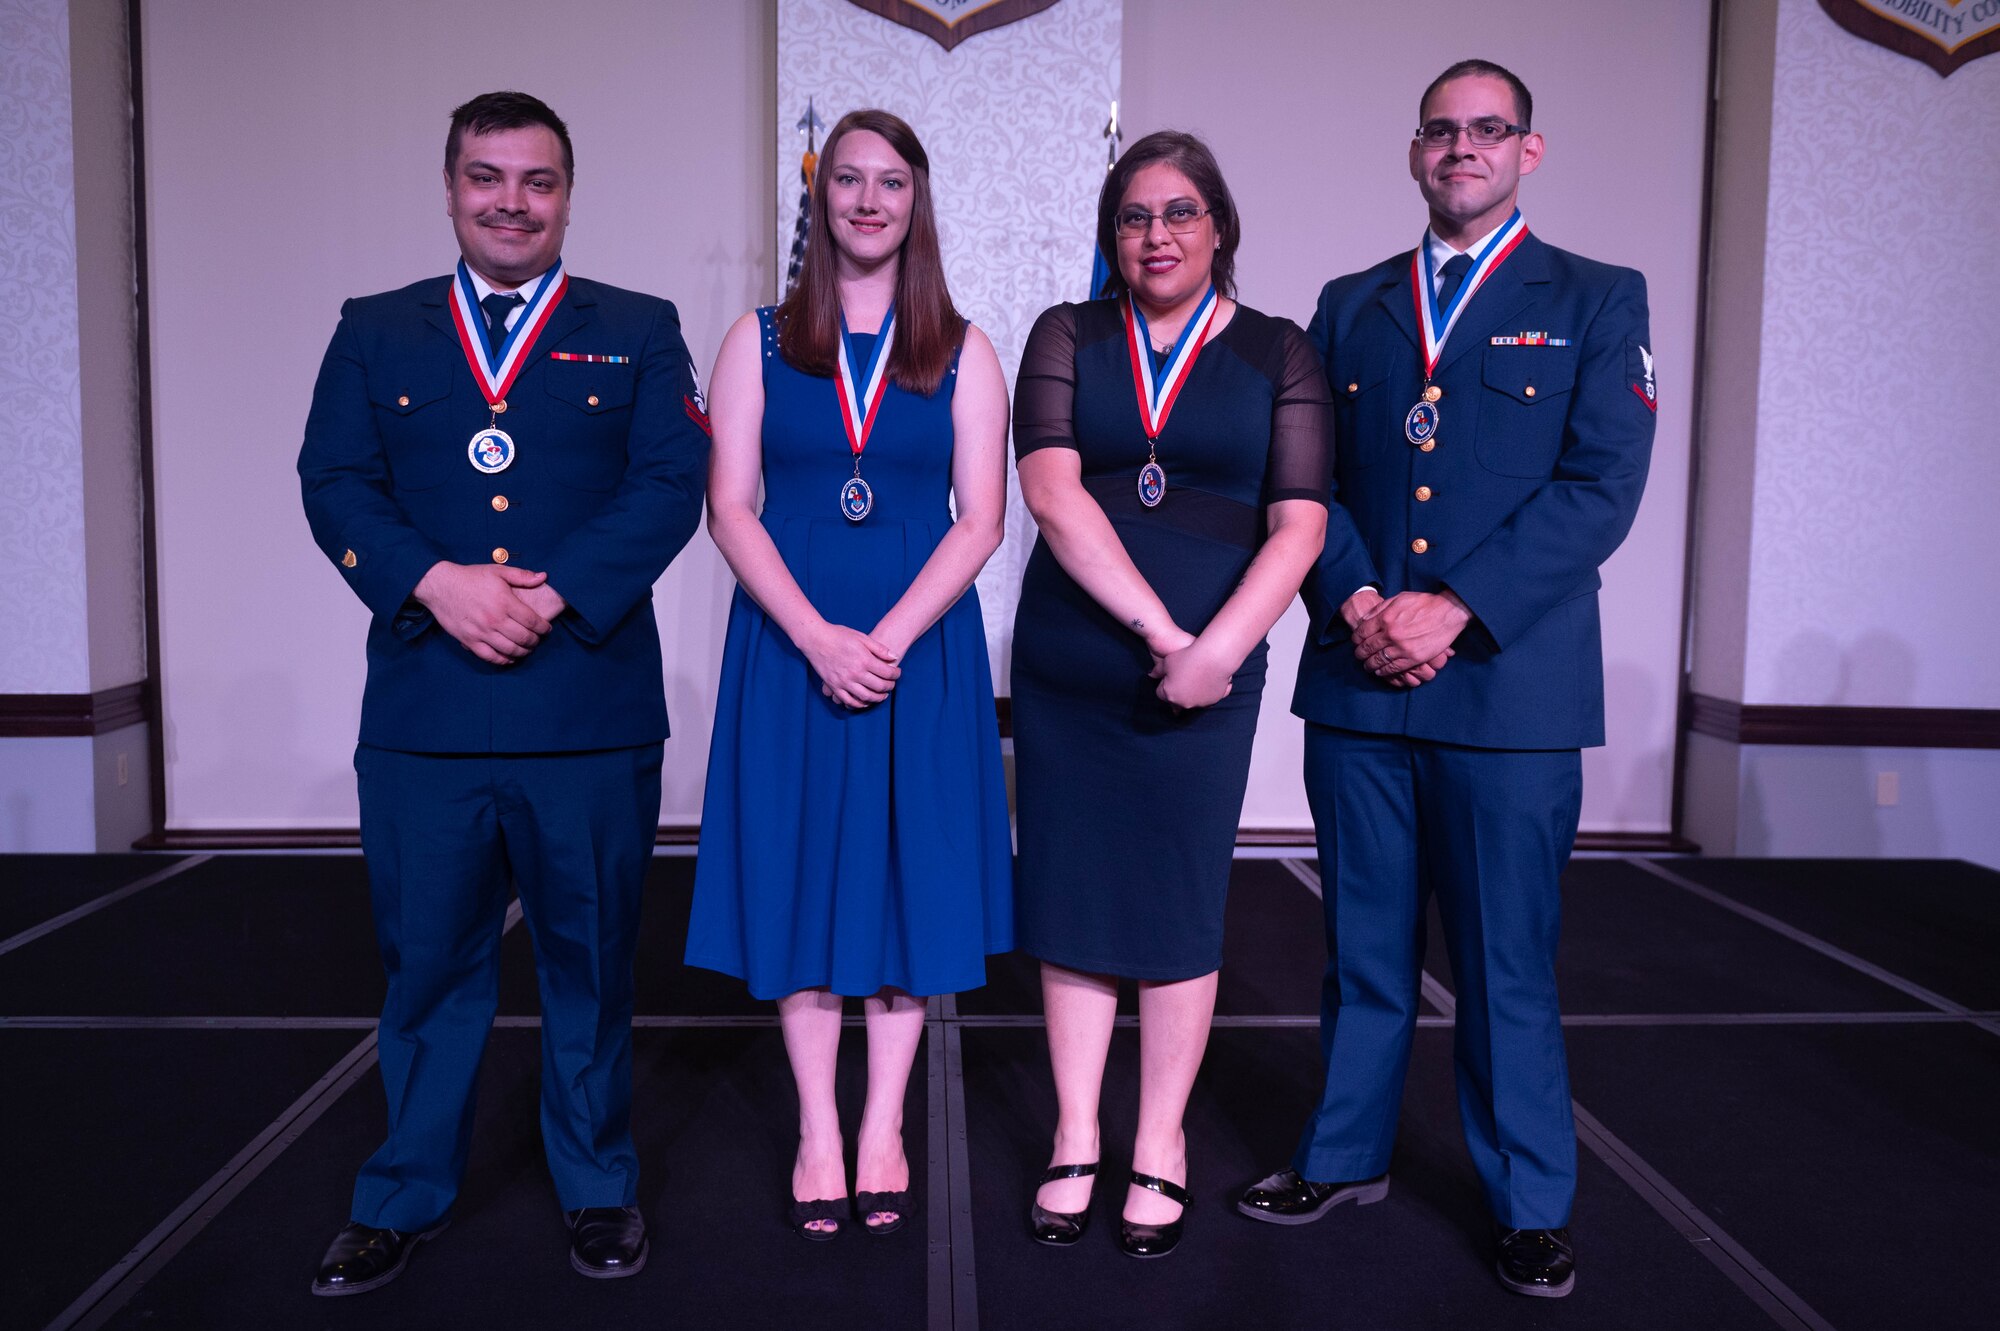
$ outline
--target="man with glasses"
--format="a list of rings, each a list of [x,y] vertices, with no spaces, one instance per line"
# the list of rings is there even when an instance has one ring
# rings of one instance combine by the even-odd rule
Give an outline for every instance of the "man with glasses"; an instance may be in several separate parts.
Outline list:
[[[1307,721],[1306,782],[1318,834],[1329,958],[1323,990],[1324,1093],[1288,1168],[1249,1188],[1238,1209],[1269,1223],[1305,1224],[1340,1203],[1383,1200],[1418,1006],[1427,898],[1437,894],[1452,979],[1461,1127],[1498,1229],[1496,1269],[1506,1287],[1525,1296],[1563,1297],[1575,1283],[1568,1225],[1575,1184],[1575,1139],[1554,973],[1560,879],[1581,812],[1580,748],[1604,742],[1597,573],[1634,521],[1648,468],[1656,411],[1644,277],[1549,246],[1528,232],[1516,205],[1519,183],[1544,157],[1528,91],[1513,73],[1483,60],[1449,68],[1426,89],[1408,161],[1431,220],[1418,249],[1326,285],[1309,333],[1324,357],[1336,407],[1336,499],[1325,548],[1303,591],[1314,624],[1300,666],[1293,710]]]

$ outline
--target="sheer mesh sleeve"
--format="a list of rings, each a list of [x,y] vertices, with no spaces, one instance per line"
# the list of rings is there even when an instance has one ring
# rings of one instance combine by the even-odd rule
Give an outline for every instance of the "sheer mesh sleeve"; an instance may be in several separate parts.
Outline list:
[[[1033,326],[1024,349],[1015,390],[1013,432],[1016,459],[1045,447],[1079,448],[1074,435],[1073,413],[1077,316],[1075,306],[1062,303],[1043,312]]]
[[[1293,323],[1285,321],[1277,355],[1272,432],[1265,487],[1266,502],[1303,498],[1324,504],[1329,502],[1332,472],[1333,406],[1321,359],[1303,333]]]

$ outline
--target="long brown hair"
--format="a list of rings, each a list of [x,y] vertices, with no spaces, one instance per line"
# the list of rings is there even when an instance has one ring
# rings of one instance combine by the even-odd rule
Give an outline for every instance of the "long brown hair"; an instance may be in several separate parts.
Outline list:
[[[965,334],[966,322],[952,304],[943,269],[930,188],[928,157],[910,126],[897,116],[880,109],[862,109],[843,116],[828,135],[812,185],[809,236],[799,281],[777,310],[780,351],[789,363],[807,373],[829,377],[835,373],[840,314],[834,245],[828,213],[828,178],[844,134],[864,130],[879,134],[912,169],[910,225],[902,245],[895,294],[896,320],[887,368],[888,376],[903,390],[928,396],[938,389]]]
[[[1138,140],[1119,158],[1105,179],[1100,194],[1097,229],[1100,250],[1110,262],[1110,276],[1101,295],[1122,296],[1130,288],[1117,261],[1118,245],[1115,224],[1122,200],[1133,178],[1146,167],[1161,162],[1179,171],[1196,188],[1215,226],[1219,245],[1212,259],[1211,279],[1220,296],[1234,298],[1234,260],[1241,236],[1238,212],[1212,151],[1197,136],[1179,131],[1156,131]]]

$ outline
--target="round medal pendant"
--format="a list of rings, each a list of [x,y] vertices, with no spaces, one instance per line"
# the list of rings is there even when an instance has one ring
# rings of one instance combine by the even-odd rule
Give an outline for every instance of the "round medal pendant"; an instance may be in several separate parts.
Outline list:
[[[858,522],[866,518],[872,510],[873,502],[872,490],[864,479],[857,474],[843,484],[840,495],[840,510],[849,521]]]
[[[480,431],[473,436],[468,447],[468,457],[475,469],[484,474],[495,474],[506,470],[516,458],[516,446],[510,435],[501,429],[491,427]]]
[[[1406,438],[1412,445],[1422,445],[1436,435],[1440,421],[1439,408],[1431,400],[1420,400],[1407,413],[1405,421]]]
[[[1155,461],[1149,461],[1138,474],[1137,491],[1140,502],[1148,508],[1156,507],[1162,502],[1166,489],[1166,478],[1163,468]]]

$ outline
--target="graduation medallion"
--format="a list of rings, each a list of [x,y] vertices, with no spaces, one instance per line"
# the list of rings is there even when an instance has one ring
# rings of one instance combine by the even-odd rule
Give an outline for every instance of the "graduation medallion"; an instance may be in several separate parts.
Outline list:
[[[850,355],[849,334],[843,311],[837,348],[835,388],[843,423],[854,460],[854,473],[842,486],[839,499],[840,512],[851,522],[861,522],[873,509],[872,489],[860,474],[862,457],[887,387],[886,365],[896,317],[893,302],[886,312],[858,388],[854,372],[854,357]]]
[[[1137,478],[1137,496],[1144,507],[1155,508],[1163,501],[1167,486],[1165,473],[1157,458],[1157,441],[1165,427],[1181,387],[1185,384],[1199,355],[1217,306],[1216,290],[1211,283],[1197,309],[1182,330],[1157,381],[1153,373],[1150,335],[1145,318],[1129,290],[1125,304],[1125,324],[1129,354],[1141,422],[1148,439],[1148,458]]]
[[[872,509],[873,501],[872,489],[858,473],[843,485],[840,498],[841,512],[851,521],[858,522],[866,518]]]
[[[468,445],[468,457],[475,469],[489,475],[504,471],[513,463],[516,453],[514,442],[510,435],[496,427],[490,427],[475,434]]]
[[[517,450],[513,437],[497,427],[498,415],[506,410],[506,395],[529,356],[530,350],[567,288],[567,279],[560,258],[542,277],[497,351],[488,344],[469,268],[461,258],[452,285],[452,299],[448,302],[457,334],[476,383],[490,405],[489,425],[470,438],[467,456],[475,469],[486,475],[504,471],[516,460]]]

